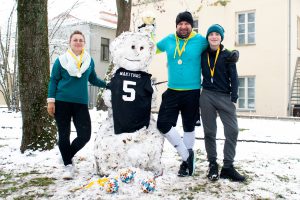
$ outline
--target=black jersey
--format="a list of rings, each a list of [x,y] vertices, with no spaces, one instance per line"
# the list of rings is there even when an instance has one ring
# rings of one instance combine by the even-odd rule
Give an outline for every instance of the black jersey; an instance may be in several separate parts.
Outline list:
[[[114,126],[115,134],[135,132],[145,126],[148,127],[149,125],[151,110],[151,104],[153,89],[151,85],[151,75],[145,72],[139,71],[130,71],[123,68],[119,68],[112,79],[110,84],[112,104]]]

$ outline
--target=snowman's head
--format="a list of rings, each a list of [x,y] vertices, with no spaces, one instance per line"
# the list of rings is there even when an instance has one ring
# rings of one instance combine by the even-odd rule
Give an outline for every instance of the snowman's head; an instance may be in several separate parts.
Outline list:
[[[121,67],[131,71],[143,71],[147,72],[149,65],[156,50],[156,46],[152,40],[147,34],[138,32],[124,32],[113,41],[110,45],[110,51],[112,58],[113,63],[117,69]]]

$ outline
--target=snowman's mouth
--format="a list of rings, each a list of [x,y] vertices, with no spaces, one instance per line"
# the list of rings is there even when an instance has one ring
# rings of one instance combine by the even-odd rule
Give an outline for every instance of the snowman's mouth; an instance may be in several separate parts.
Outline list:
[[[127,60],[133,62],[140,62],[140,60],[137,60],[125,58]]]

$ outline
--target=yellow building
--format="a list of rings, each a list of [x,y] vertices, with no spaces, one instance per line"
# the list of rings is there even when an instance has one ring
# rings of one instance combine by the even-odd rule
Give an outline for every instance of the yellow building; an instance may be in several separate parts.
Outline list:
[[[196,30],[201,34],[205,36],[208,28],[211,24],[217,23],[223,26],[225,30],[225,37],[223,43],[227,48],[240,50],[240,58],[237,64],[240,84],[239,89],[239,99],[237,105],[238,113],[242,115],[283,116],[290,116],[296,113],[300,108],[296,107],[300,104],[300,0],[236,0],[206,1],[192,0],[161,0],[154,3],[140,4],[135,1],[132,9],[133,15],[133,30],[141,23],[139,16],[146,10],[154,12],[156,19],[156,40],[158,41],[168,34],[175,32],[175,20],[178,13],[187,10],[191,12],[194,17]],[[159,81],[163,81],[167,80],[166,57],[165,53],[156,56],[151,65],[150,73]],[[158,97],[160,97],[162,92],[166,89],[166,83],[158,86],[159,92]],[[295,74],[297,64],[299,72]],[[220,2],[215,4],[212,2]]]

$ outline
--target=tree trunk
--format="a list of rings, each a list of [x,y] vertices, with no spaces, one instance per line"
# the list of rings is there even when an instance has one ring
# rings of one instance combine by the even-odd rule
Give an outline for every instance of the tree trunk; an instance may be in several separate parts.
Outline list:
[[[52,149],[56,142],[56,127],[53,119],[48,116],[46,107],[46,102],[49,77],[49,55],[47,17],[47,0],[18,0],[18,6],[17,10],[18,14],[18,55],[19,77],[20,96],[23,125],[23,132],[22,141],[20,149],[22,153],[27,149],[38,150],[45,150]]]
[[[116,37],[120,35],[122,32],[127,31],[129,30],[130,26],[131,14],[132,0],[116,0],[116,1],[118,16],[117,28]]]

